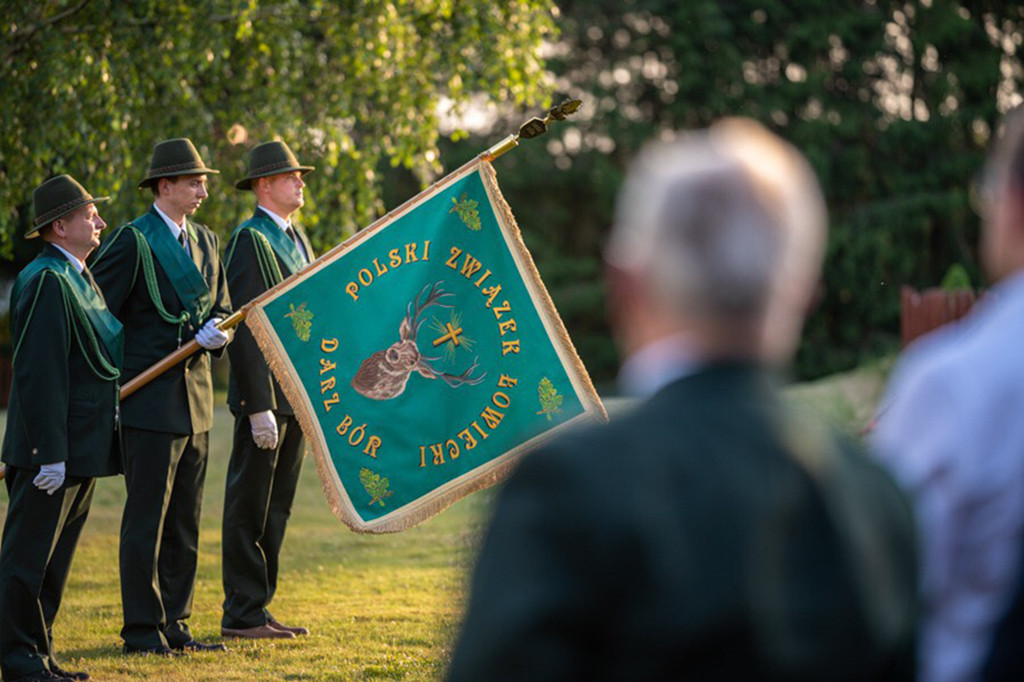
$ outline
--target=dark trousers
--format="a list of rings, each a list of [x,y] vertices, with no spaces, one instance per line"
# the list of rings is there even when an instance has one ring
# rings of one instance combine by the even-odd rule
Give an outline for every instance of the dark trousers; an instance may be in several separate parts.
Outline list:
[[[52,496],[34,486],[32,482],[38,471],[8,466],[5,479],[9,497],[9,502],[0,551],[0,672],[5,680],[14,679],[44,670],[54,661],[52,627],[59,608],[74,553],[91,504],[95,483],[93,478],[68,477],[63,485]]]
[[[187,621],[191,614],[197,568],[199,521],[207,466],[208,432],[184,436],[123,426],[124,467],[127,491],[120,532],[120,575],[124,624],[121,635],[127,646],[138,649],[166,646],[178,647],[193,639]]]
[[[233,446],[227,477],[223,526],[223,583],[225,595],[222,627],[240,629],[265,625],[271,616],[267,608],[276,591],[280,552],[300,473],[304,451],[302,434],[295,417],[278,415],[279,445],[276,449],[259,449],[253,441],[249,416],[236,416]]]

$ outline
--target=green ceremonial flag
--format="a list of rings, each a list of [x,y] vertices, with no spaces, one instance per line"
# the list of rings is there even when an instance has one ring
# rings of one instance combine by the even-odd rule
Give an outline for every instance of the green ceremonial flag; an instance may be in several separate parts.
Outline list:
[[[606,418],[602,406],[541,281],[488,162],[477,159],[330,252],[256,302],[246,320],[297,415],[312,450],[329,504],[337,516],[355,531],[376,533],[402,531],[436,514],[465,495],[500,481],[521,455],[576,422]]]

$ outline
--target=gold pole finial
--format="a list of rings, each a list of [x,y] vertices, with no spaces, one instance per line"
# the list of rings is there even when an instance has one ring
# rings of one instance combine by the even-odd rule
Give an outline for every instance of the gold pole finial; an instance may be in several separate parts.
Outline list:
[[[556,121],[562,121],[579,109],[583,101],[579,99],[568,99],[551,108],[543,119],[536,117],[530,119],[522,124],[517,133],[510,135],[483,153],[481,157],[488,162],[492,161],[517,146],[520,139],[530,139],[541,135],[547,131],[548,125]]]

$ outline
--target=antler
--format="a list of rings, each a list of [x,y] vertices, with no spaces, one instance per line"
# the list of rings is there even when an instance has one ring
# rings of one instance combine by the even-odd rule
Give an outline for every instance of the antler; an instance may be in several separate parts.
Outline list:
[[[403,337],[415,341],[419,330],[423,322],[419,317],[425,309],[433,305],[437,305],[443,308],[452,308],[452,304],[441,303],[441,299],[455,295],[439,288],[443,282],[435,282],[424,286],[413,302],[408,303],[407,314],[403,323],[402,328],[408,326],[408,336],[403,335]],[[429,289],[426,300],[420,304],[420,300]]]
[[[445,381],[451,387],[457,387],[465,384],[466,385],[474,386],[480,384],[486,376],[486,372],[477,377],[470,376],[478,367],[478,356],[470,366],[461,375],[455,375],[445,372],[439,372],[430,368],[433,373],[438,377]]]

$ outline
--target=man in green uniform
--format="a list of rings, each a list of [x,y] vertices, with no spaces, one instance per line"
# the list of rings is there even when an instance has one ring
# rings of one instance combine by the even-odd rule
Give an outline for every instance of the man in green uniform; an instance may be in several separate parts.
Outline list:
[[[273,617],[267,608],[276,591],[280,551],[303,460],[303,436],[292,409],[273,376],[248,328],[239,330],[229,349],[231,368],[228,401],[235,418],[234,440],[227,478],[223,527],[223,581],[225,594],[222,636],[250,638],[291,638],[309,633],[306,628],[283,625]],[[291,221],[292,215],[304,204],[302,176],[314,169],[300,164],[284,142],[267,142],[251,149],[248,175],[236,184],[237,189],[254,192],[258,204],[254,215],[236,228],[226,250],[227,275],[232,300],[241,305],[305,267],[313,257],[312,246],[303,231]]]
[[[127,496],[121,524],[120,570],[124,624],[121,634],[126,652],[171,655],[176,651],[223,649],[223,645],[197,643],[188,626],[195,586],[200,511],[207,466],[208,438],[214,415],[210,352],[222,353],[229,336],[216,325],[230,313],[230,300],[215,233],[190,219],[206,196],[207,174],[219,172],[206,167],[191,140],[180,138],[159,142],[154,148],[149,171],[138,188],[150,187],[156,200],[147,213],[117,230],[98,252],[93,269],[111,310],[125,326],[124,382],[129,380],[194,337],[204,349],[166,372],[125,400],[121,414]]]
[[[45,244],[40,254],[16,277],[11,303],[14,374],[2,451],[9,502],[0,551],[0,671],[4,680],[90,679],[87,674],[62,671],[54,655],[52,628],[60,603],[75,549],[90,508],[96,477],[118,474],[116,419],[119,369],[123,342],[122,326],[107,309],[102,295],[85,265],[85,258],[100,244],[100,233],[106,225],[94,205],[107,197],[94,198],[72,177],[62,174],[43,183],[33,193],[35,219],[25,238],[41,237]]]
[[[753,121],[730,120],[705,131],[647,149],[631,167],[620,195],[606,254],[612,322],[627,358],[621,376],[625,388],[645,401],[608,425],[577,433],[525,457],[502,491],[480,556],[462,634],[453,654],[451,680],[913,680],[916,590],[914,525],[908,504],[890,479],[857,448],[790,415],[771,372],[790,359],[819,276],[825,236],[825,207],[813,172],[800,154]]]

